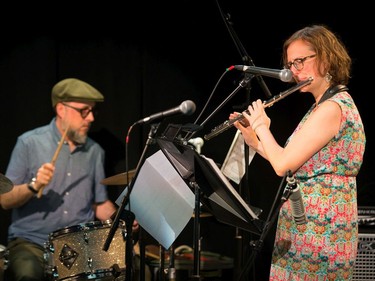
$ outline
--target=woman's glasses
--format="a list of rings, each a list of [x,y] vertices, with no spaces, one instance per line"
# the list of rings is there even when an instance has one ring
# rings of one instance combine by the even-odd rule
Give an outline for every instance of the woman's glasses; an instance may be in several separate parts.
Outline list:
[[[286,69],[290,69],[292,65],[294,66],[296,70],[302,70],[304,67],[304,62],[308,59],[313,58],[317,55],[315,54],[301,58],[297,58],[294,60],[290,62],[288,62],[285,66]]]

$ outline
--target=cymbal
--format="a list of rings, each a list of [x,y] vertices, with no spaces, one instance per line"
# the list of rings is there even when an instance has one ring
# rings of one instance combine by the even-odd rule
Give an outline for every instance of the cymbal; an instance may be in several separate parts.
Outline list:
[[[13,185],[12,181],[2,174],[0,172],[0,194],[8,192],[13,189]]]
[[[136,170],[134,169],[127,172],[122,173],[106,178],[101,181],[101,184],[108,185],[124,185],[128,184],[128,179],[129,177],[129,181],[134,177]]]

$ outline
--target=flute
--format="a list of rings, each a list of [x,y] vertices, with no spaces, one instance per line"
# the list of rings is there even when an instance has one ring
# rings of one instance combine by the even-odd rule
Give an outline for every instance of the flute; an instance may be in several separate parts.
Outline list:
[[[264,102],[263,101],[264,108],[269,107],[273,105],[275,103],[286,97],[292,93],[311,83],[314,79],[310,76],[307,80],[299,82],[292,87],[285,91],[279,94]],[[236,118],[228,120],[219,125],[212,129],[210,133],[209,133],[203,136],[205,140],[209,140],[223,132],[233,126],[236,121],[239,121],[245,118],[243,114],[239,114]],[[248,109],[244,111],[248,114],[250,114],[249,113]]]

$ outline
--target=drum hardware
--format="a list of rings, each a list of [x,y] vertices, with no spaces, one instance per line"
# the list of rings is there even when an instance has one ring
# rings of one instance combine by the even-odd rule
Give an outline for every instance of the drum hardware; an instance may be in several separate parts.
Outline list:
[[[113,277],[117,278],[117,277],[121,276],[122,273],[123,275],[123,270],[120,268],[118,264],[114,264],[111,268],[112,268]]]
[[[76,260],[78,256],[78,253],[71,248],[66,244],[64,244],[64,245],[59,256],[59,260],[69,269],[70,269]],[[91,267],[92,261],[92,260],[93,259],[89,258],[90,261],[88,261],[89,265],[90,269]]]

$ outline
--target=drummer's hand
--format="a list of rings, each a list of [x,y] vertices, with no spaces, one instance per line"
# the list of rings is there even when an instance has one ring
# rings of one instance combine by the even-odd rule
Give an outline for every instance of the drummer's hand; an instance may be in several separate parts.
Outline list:
[[[55,166],[51,163],[45,163],[41,165],[41,166],[38,170],[35,177],[36,181],[34,186],[36,190],[38,190],[43,187],[49,184],[51,181],[53,177],[55,169]]]

